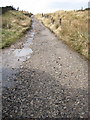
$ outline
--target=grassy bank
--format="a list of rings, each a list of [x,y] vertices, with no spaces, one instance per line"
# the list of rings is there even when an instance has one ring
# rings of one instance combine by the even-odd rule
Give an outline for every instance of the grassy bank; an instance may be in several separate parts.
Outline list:
[[[88,58],[88,11],[86,10],[84,11],[58,11],[54,13],[44,14],[45,15],[41,14],[37,14],[36,17],[37,18],[43,22],[43,24],[56,34],[56,35],[72,48],[81,54]]]
[[[24,33],[25,35],[25,33],[29,28],[30,30],[31,24],[32,22],[30,17],[25,15],[22,11],[10,10],[8,11],[3,14],[2,15],[2,16],[0,14],[0,19],[2,18],[2,41],[0,43],[0,48],[4,48],[9,46],[13,43],[15,43],[15,41],[19,39]]]

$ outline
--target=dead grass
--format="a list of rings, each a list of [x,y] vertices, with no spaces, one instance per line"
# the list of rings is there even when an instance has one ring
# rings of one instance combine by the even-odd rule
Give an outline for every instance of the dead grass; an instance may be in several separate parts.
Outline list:
[[[31,18],[23,14],[23,12],[19,11],[11,10],[7,12],[3,14],[2,13],[2,17],[1,15],[0,18],[2,18],[2,41],[0,43],[0,48],[4,48],[9,46],[17,40],[24,34],[25,34],[25,32],[29,29],[30,29],[32,21],[31,22]]]
[[[43,22],[43,24],[56,34],[59,38],[65,41],[66,43],[67,44],[72,48],[78,52],[83,55],[87,58],[88,58],[88,11],[58,11],[54,13],[45,14],[42,16],[41,14],[37,14],[36,17],[37,18]],[[54,21],[54,23],[52,23],[52,18]],[[61,19],[61,25],[60,22],[60,17]],[[48,17],[46,16],[47,14],[48,16]]]

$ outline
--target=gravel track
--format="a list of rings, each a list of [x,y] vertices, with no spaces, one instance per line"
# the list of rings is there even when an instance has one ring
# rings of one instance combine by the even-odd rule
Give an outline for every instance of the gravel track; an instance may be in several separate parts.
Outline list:
[[[66,45],[60,40],[49,30],[37,20],[34,17],[33,22],[33,30],[26,34],[30,37],[30,33],[33,32],[35,33],[33,38],[32,45],[30,42],[30,49],[32,49],[33,53],[32,52],[31,57],[24,61],[20,62],[16,60],[13,54],[7,55],[7,52],[12,51],[12,48],[14,48],[13,51],[18,48],[23,48],[23,44],[27,38],[25,36],[23,40],[19,42],[7,49],[3,50],[3,54],[2,57],[7,60],[3,60],[3,89],[2,93],[3,97],[2,101],[3,109],[2,113],[3,120],[7,120],[11,118],[14,119],[19,119],[23,120],[24,119],[26,120],[30,118],[40,118],[40,120],[47,118],[65,118],[65,120],[69,119],[67,118],[72,118],[72,120],[80,118],[88,118],[88,62],[84,58],[74,51],[73,51]],[[7,81],[9,81],[7,86]],[[14,63],[13,61],[14,58]]]

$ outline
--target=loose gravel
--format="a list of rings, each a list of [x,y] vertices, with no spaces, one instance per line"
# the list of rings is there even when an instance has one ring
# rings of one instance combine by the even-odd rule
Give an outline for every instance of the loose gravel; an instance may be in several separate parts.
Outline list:
[[[51,32],[43,25],[39,21],[34,18],[34,23],[33,30],[35,33],[34,40],[33,38],[32,45],[30,42],[30,49],[32,49],[33,53],[32,53],[30,58],[25,61],[21,62],[18,68],[17,65],[13,65],[12,61],[14,57],[12,55],[12,59],[7,59],[10,56],[6,57],[8,63],[3,64],[3,78],[5,78],[3,85],[3,89],[2,93],[3,97],[2,101],[3,109],[2,113],[3,120],[13,119],[21,120],[25,119],[26,120],[31,118],[33,119],[38,118],[42,120],[46,118],[65,118],[65,120],[69,119],[67,118],[72,118],[72,120],[80,118],[88,118],[88,64],[87,60],[74,51],[72,50],[60,40]],[[8,80],[9,81],[7,86],[6,84]],[[14,45],[15,50],[17,46]],[[8,52],[8,49],[4,50]],[[3,53],[3,56],[5,56],[5,53]],[[8,73],[14,73],[12,74],[8,75],[10,74]],[[13,48],[9,48],[9,50],[11,49]]]

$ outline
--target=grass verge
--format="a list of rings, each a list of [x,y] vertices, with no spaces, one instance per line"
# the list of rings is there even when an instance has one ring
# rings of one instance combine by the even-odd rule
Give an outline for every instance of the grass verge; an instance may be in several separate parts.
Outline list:
[[[16,40],[17,40],[23,35],[24,35],[27,30],[31,28],[32,21],[30,17],[25,15],[22,11],[10,10],[8,11],[3,14],[2,13],[2,17],[0,14],[0,18],[2,19],[2,41],[0,41],[0,48],[3,48],[8,47],[12,44],[16,42]]]

